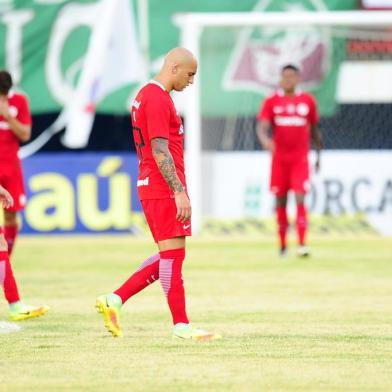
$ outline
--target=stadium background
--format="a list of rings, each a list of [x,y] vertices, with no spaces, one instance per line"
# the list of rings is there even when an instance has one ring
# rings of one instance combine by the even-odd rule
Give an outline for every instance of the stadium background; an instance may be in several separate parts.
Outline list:
[[[227,78],[237,37],[247,29],[207,29],[202,36],[200,84],[203,96],[203,204],[205,221],[202,235],[188,240],[184,271],[188,310],[194,325],[223,334],[223,340],[206,344],[171,340],[170,335],[171,319],[158,281],[121,309],[123,339],[114,339],[107,334],[94,307],[95,297],[116,287],[156,249],[141,216],[135,190],[136,160],[133,154],[127,105],[140,80],[148,77],[141,55],[145,51],[142,35],[132,42],[132,33],[148,27],[138,11],[148,1],[104,0],[105,4],[121,4],[123,12],[116,16],[116,35],[109,50],[107,36],[99,36],[98,52],[91,41],[97,1],[27,0],[1,0],[0,5],[0,65],[11,69],[20,87],[30,95],[34,119],[34,140],[22,149],[30,201],[23,218],[23,230],[11,259],[24,300],[34,304],[46,304],[51,308],[46,316],[14,325],[6,322],[8,310],[6,300],[0,299],[0,391],[254,391],[391,391],[392,315],[392,239],[378,234],[391,228],[391,97],[390,29],[374,30],[326,29],[333,49],[326,58],[331,66],[321,81],[309,86],[320,102],[327,151],[323,153],[321,174],[313,177],[313,191],[308,200],[312,209],[310,238],[311,258],[296,258],[291,234],[288,258],[279,258],[276,246],[276,231],[268,185],[269,158],[254,141],[254,114],[267,89],[262,76],[276,77],[279,62],[273,57],[259,65],[273,64],[251,81],[253,91],[238,87]],[[174,12],[236,11],[350,10],[367,6],[376,8],[389,0],[271,0],[167,1],[149,0],[149,58],[153,75],[166,51],[179,43],[179,30],[172,21]],[[293,37],[296,48],[300,40],[275,28],[271,40],[283,47]],[[257,54],[265,48],[264,31],[251,30]],[[87,77],[105,63],[106,68],[100,86]],[[304,26],[305,36],[320,37],[319,33]],[[108,20],[102,14],[97,23],[102,27]],[[114,235],[82,235],[86,233],[123,233]],[[70,122],[65,108],[76,114]],[[85,132],[94,118],[91,135]],[[83,69],[80,59],[87,55]]]
[[[136,89],[158,69],[164,53],[170,48],[179,44],[179,30],[172,21],[174,13],[191,12],[216,12],[326,10],[351,10],[363,7],[356,0],[338,1],[272,1],[210,2],[206,0],[188,2],[172,1],[162,9],[157,0],[151,0],[148,6],[149,44],[145,53],[140,41],[140,1],[121,5],[129,16],[112,28],[112,49],[102,50],[109,58],[120,53],[126,59],[122,67],[109,60],[99,82],[93,81],[83,89],[89,100],[76,112],[93,122],[91,133],[83,142],[71,138],[67,123],[61,116],[81,92],[83,76],[82,62],[90,45],[94,23],[92,15],[97,5],[95,1],[5,1],[0,29],[0,64],[12,70],[19,88],[30,96],[33,118],[33,141],[23,148],[24,164],[29,202],[23,217],[22,232],[29,233],[94,232],[125,232],[142,233],[146,231],[136,194],[135,181],[137,168],[127,106]],[[327,62],[336,65],[309,81],[310,90],[318,99],[325,145],[322,174],[314,179],[309,203],[314,219],[320,220],[331,214],[358,222],[356,228],[367,226],[385,234],[392,233],[392,182],[390,170],[392,139],[391,135],[390,94],[373,97],[373,90],[364,88],[359,100],[356,91],[350,94],[355,81],[340,76],[350,74],[362,63],[372,61],[383,66],[380,79],[390,70],[391,41],[388,30],[383,29],[382,43],[371,35],[353,39],[350,35],[331,37]],[[237,76],[242,59],[233,64],[237,31],[206,29],[202,38],[201,76],[203,133],[202,143],[204,173],[210,166],[215,169],[203,179],[203,203],[204,231],[219,224],[222,233],[231,232],[228,227],[240,228],[240,232],[254,229],[271,219],[274,203],[268,191],[268,157],[260,152],[255,133],[255,115],[263,98],[270,93],[273,83],[267,80],[252,80],[254,75]],[[228,166],[237,179],[237,191],[233,192],[223,174]],[[45,134],[50,135],[38,150],[30,148]],[[121,40],[125,32],[135,35],[134,40]],[[369,73],[365,66],[357,75],[361,79]],[[260,39],[255,32],[250,32],[249,40]],[[150,63],[148,73],[143,53]],[[243,222],[238,225],[231,225],[234,220]]]

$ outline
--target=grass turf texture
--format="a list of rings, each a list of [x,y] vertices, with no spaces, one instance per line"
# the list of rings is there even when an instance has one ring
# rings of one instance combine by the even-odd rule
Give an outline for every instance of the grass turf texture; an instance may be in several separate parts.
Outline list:
[[[51,305],[51,311],[45,317],[21,323],[22,332],[0,335],[0,391],[48,390],[183,391],[337,390],[391,390],[392,383],[392,239],[375,238],[314,240],[312,244],[313,257],[302,260],[292,255],[285,259],[278,259],[273,241],[245,239],[219,240],[190,239],[184,271],[189,315],[195,325],[222,333],[223,341],[204,343],[173,341],[170,336],[171,320],[159,283],[150,287],[129,301],[123,309],[122,319],[124,339],[114,339],[106,332],[101,319],[94,311],[95,296],[116,288],[155,248],[150,241],[125,237],[21,237],[17,246],[13,263],[22,293],[30,303]],[[0,320],[6,320],[7,307],[3,299],[0,303]]]

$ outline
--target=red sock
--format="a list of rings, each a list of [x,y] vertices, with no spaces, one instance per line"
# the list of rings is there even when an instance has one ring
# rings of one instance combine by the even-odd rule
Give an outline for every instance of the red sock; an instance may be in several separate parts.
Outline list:
[[[307,228],[307,213],[304,204],[301,204],[297,205],[297,214],[296,225],[297,229],[298,241],[301,246],[305,244],[305,239]]]
[[[281,206],[276,208],[276,215],[278,226],[278,230],[280,242],[280,245],[281,249],[285,249],[287,244],[286,241],[286,235],[288,227],[288,220],[287,216],[286,207],[285,206]]]
[[[185,258],[185,249],[183,248],[170,250],[160,252],[159,275],[162,287],[166,296],[173,320],[173,324],[182,323],[189,323],[186,312],[185,297],[185,293],[182,275],[182,265]]]
[[[0,251],[0,282],[3,281],[3,288],[6,299],[10,304],[19,301],[20,299],[16,282],[15,280],[7,251]]]
[[[18,232],[18,226],[16,225],[5,225],[4,228],[4,233],[6,241],[8,245],[8,254],[10,258],[14,245]]]
[[[159,261],[160,257],[159,253],[148,258],[143,262],[139,268],[121,287],[117,289],[114,293],[120,296],[124,304],[130,297],[131,297],[152,283],[159,278]]]

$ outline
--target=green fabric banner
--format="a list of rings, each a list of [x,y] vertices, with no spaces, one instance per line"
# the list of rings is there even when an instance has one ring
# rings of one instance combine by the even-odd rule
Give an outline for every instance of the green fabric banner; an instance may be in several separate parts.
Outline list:
[[[78,83],[84,57],[91,36],[92,18],[92,10],[99,2],[91,0],[66,1],[56,0],[15,0],[0,7],[0,66],[8,69],[12,72],[16,85],[28,94],[31,100],[31,107],[34,114],[56,112],[66,105],[72,91]],[[238,110],[238,101],[242,100],[251,103],[240,107],[241,114],[248,115],[257,111],[260,99],[269,89],[259,80],[250,88],[236,69],[241,66],[240,59],[233,59],[233,50],[238,48],[237,37],[244,31],[206,29],[202,38],[203,49],[202,53],[203,71],[201,77],[203,96],[203,114],[213,116],[231,114],[234,108]],[[205,0],[174,0],[163,2],[159,0],[149,0],[150,51],[150,60],[154,61],[179,42],[179,31],[172,23],[172,15],[177,12],[231,12],[254,11],[286,11],[303,9],[316,10],[321,8],[328,9],[351,9],[356,7],[356,0],[283,0],[268,1],[244,0],[240,1],[226,0],[215,1]],[[96,108],[98,112],[123,114],[127,112],[127,101],[130,93],[138,84],[122,84],[106,95]],[[324,89],[325,84],[334,84],[336,79],[336,67],[328,67],[319,71],[318,75],[310,75],[309,85],[318,85],[311,88],[321,102],[328,102],[328,89]],[[247,31],[249,40],[274,42],[288,39],[287,34],[255,31]],[[307,44],[315,45],[321,53],[315,55],[322,55],[322,45],[327,43],[328,38],[325,32],[319,32],[319,45],[314,40]],[[299,38],[317,33],[308,28],[301,33]],[[334,57],[327,57],[326,64],[333,65]],[[262,55],[264,42],[255,52]],[[129,0],[136,12],[136,2]],[[214,55],[209,55],[213,49]],[[328,108],[327,104],[321,106]]]

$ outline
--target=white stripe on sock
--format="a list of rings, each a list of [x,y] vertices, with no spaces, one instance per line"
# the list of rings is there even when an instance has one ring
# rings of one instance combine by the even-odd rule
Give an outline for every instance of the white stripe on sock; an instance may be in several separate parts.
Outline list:
[[[171,286],[172,268],[173,259],[160,259],[159,268],[159,276],[161,283],[163,289],[166,297],[167,297],[169,291]]]
[[[146,259],[141,265],[136,272],[138,272],[150,265],[159,260],[160,258],[160,254],[158,253],[156,254],[155,254]]]

